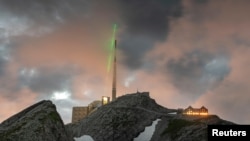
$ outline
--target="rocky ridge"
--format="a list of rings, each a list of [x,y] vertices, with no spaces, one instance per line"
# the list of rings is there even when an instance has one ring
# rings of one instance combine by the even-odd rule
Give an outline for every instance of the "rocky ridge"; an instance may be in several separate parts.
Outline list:
[[[0,124],[0,141],[73,141],[73,139],[69,137],[65,129],[64,124],[60,116],[56,110],[56,107],[51,101],[43,100],[27,108],[15,115],[4,121]]]
[[[143,131],[145,127],[151,125],[153,121],[164,116],[164,117],[168,117],[168,113],[175,111],[175,109],[168,109],[161,106],[157,104],[154,100],[149,97],[149,92],[138,93],[125,95],[116,99],[116,100],[108,104],[103,106],[98,109],[93,113],[76,124],[71,124],[65,125],[70,134],[74,137],[79,137],[83,135],[88,135],[92,136],[94,140],[103,141],[113,140],[126,141],[131,141]]]
[[[72,123],[65,125],[62,120],[56,109],[56,107],[50,100],[43,100],[33,105],[14,115],[0,124],[0,141],[74,141],[74,139],[85,135],[89,135],[96,141],[110,141],[114,140],[123,141],[131,141],[141,133],[144,131],[145,127],[150,125],[157,119],[161,119],[156,126],[155,131],[150,141],[206,141],[207,130],[207,125],[212,124],[236,124],[229,121],[224,120],[215,115],[203,116],[186,116],[179,114],[169,114],[179,110],[166,108],[156,103],[155,100],[150,97],[148,92],[136,93],[124,95],[109,103],[100,107],[88,116],[77,123]]]
[[[151,141],[184,141],[182,140],[189,141],[206,141],[207,139],[207,125],[219,124],[220,125],[231,125],[235,124],[235,123],[221,119],[217,115],[199,116],[194,116],[178,115],[170,119],[164,117],[161,121],[159,121],[157,125],[154,133],[151,139]]]

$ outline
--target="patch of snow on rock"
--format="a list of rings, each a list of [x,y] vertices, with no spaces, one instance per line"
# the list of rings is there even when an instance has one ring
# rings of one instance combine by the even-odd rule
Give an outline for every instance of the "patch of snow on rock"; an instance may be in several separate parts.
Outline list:
[[[91,136],[87,135],[84,135],[78,138],[74,138],[75,140],[76,141],[94,141]]]
[[[152,137],[155,130],[155,126],[157,125],[158,121],[162,120],[160,119],[155,119],[157,120],[153,121],[152,125],[145,128],[144,132],[141,132],[138,137],[134,138],[134,141],[150,141]]]

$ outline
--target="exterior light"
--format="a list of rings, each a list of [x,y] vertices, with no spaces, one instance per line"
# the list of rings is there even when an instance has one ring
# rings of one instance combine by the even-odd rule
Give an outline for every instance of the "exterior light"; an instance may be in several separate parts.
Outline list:
[[[110,97],[104,96],[102,96],[102,105],[108,104],[110,101]]]

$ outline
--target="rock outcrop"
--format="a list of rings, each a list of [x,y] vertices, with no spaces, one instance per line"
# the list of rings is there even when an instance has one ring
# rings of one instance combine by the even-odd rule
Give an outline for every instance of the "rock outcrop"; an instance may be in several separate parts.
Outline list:
[[[50,101],[43,100],[31,106],[17,114],[4,121],[0,124],[0,141],[73,141],[73,139],[69,137],[68,136],[64,126],[64,124],[61,118],[56,109],[55,105]]]
[[[74,124],[70,124],[66,125],[66,129],[72,137],[79,137],[83,135],[90,135],[94,140],[99,141],[110,141],[114,140],[125,141],[132,141],[136,137],[142,132],[144,131],[145,127],[151,125],[153,121],[157,119],[161,119],[156,126],[155,131],[150,141],[196,141],[203,141],[207,140],[207,124],[233,124],[235,123],[220,119],[217,115],[203,116],[190,116],[179,114],[171,114],[179,111],[175,109],[169,109],[157,104],[154,99],[150,98],[149,93],[145,92],[143,93],[139,93],[129,94],[119,97],[114,101],[106,105],[102,106],[90,115],[83,119],[79,122]]]
[[[99,141],[108,141],[112,140],[127,141],[131,141],[143,131],[145,127],[151,125],[153,121],[159,118],[163,117],[167,117],[172,118],[167,114],[177,110],[172,109],[168,109],[161,106],[157,104],[154,100],[149,97],[149,93],[146,92],[142,93],[129,94],[119,97],[114,101],[97,109],[97,110],[85,118],[78,123],[65,125],[70,134],[74,137],[79,137],[83,135],[88,135],[92,136],[94,140]]]
[[[166,118],[162,118],[162,120],[158,122],[154,133],[151,139],[151,141],[184,141],[182,140],[189,141],[206,141],[207,139],[207,125],[219,124],[220,125],[231,125],[235,124],[235,123],[228,121],[222,119],[215,115],[203,116],[190,116],[178,115],[170,119]]]

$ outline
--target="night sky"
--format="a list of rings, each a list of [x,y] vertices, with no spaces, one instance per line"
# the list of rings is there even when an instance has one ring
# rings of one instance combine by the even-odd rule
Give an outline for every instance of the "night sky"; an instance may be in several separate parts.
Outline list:
[[[101,100],[102,96],[111,96],[111,90],[112,72],[107,72],[108,57],[110,53],[109,47],[112,38],[113,26],[117,23],[117,90],[118,96],[139,91],[149,91],[151,97],[155,99],[157,103],[168,108],[185,108],[189,106],[198,107],[204,106],[208,108],[210,114],[216,114],[223,119],[242,124],[250,124],[250,112],[249,108],[250,102],[250,35],[249,0],[225,0],[221,1],[215,0],[0,0],[0,122],[34,103],[44,99],[52,100],[56,104],[57,108],[65,123],[69,123],[71,119],[73,106],[85,106],[95,100]]]

